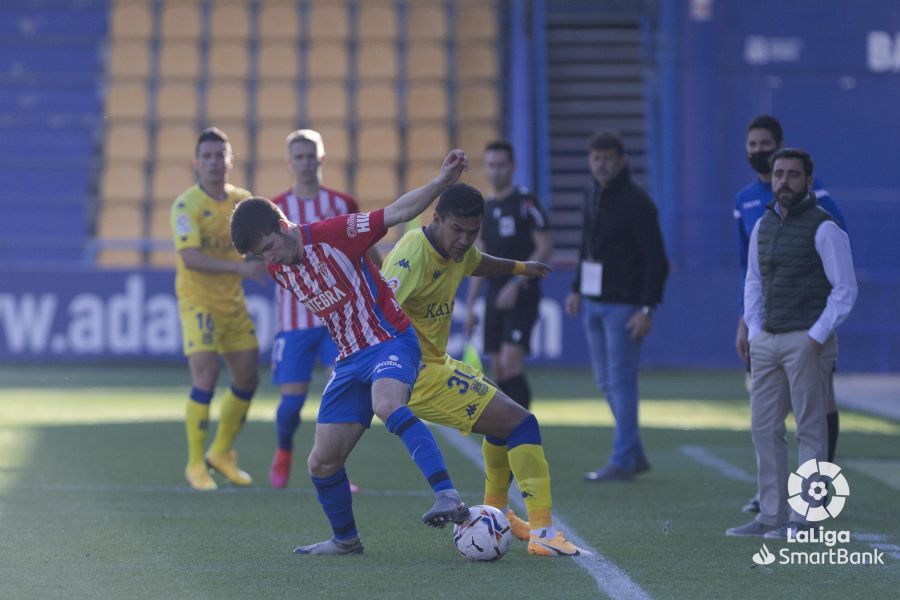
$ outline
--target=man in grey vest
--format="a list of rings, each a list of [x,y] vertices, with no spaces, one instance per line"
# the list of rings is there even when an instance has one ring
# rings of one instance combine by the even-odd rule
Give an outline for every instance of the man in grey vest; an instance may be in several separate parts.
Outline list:
[[[754,227],[750,239],[744,297],[744,320],[747,325],[751,360],[751,432],[757,455],[760,513],[751,523],[726,530],[727,536],[760,536],[772,539],[784,539],[788,532],[811,528],[806,516],[792,510],[788,518],[788,450],[784,420],[792,408],[795,415],[800,466],[812,459],[826,461],[828,452],[826,419],[828,386],[837,352],[836,327],[848,317],[858,292],[848,237],[810,193],[813,180],[813,161],[806,151],[784,147],[772,156],[772,186],[776,196]],[[810,505],[827,506],[828,496],[816,500],[804,487],[802,496]],[[806,488],[815,476],[804,477]]]

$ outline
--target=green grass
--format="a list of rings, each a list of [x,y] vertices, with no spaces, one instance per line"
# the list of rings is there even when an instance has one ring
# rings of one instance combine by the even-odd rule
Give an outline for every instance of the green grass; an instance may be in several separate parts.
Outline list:
[[[265,482],[274,442],[272,420],[277,399],[272,387],[264,385],[238,442],[242,465],[257,478],[258,487],[204,494],[190,492],[182,480],[184,453],[182,414],[187,381],[186,368],[16,367],[0,369],[4,389],[0,407],[0,598],[280,598],[284,597],[405,598],[602,597],[592,577],[572,561],[530,558],[518,542],[504,559],[492,564],[469,564],[455,553],[448,530],[428,530],[417,519],[430,505],[430,494],[397,440],[378,425],[366,434],[347,466],[352,479],[365,489],[353,502],[366,546],[365,555],[346,557],[296,557],[289,552],[294,545],[326,538],[330,532],[301,465],[311,445],[312,426],[302,426],[297,442],[298,472],[286,491],[272,491]],[[750,559],[761,541],[725,538],[724,529],[748,520],[739,510],[754,486],[730,480],[682,455],[682,445],[698,445],[748,472],[755,473],[747,404],[739,373],[650,373],[642,379],[642,434],[654,469],[631,484],[600,485],[581,482],[581,474],[603,463],[611,442],[611,418],[588,376],[580,371],[536,371],[531,376],[554,482],[554,507],[565,521],[654,598],[713,598],[894,596],[900,583],[896,559],[887,558],[887,566],[754,566]],[[898,423],[843,411],[838,464],[844,464],[852,493],[839,519],[825,526],[886,535],[886,543],[900,544],[900,528],[896,519],[897,489],[881,471],[896,473]],[[439,437],[455,481],[469,503],[480,502],[483,477],[474,464]],[[303,414],[307,424],[314,419],[319,382]],[[854,541],[849,549],[869,550],[868,544]],[[769,542],[773,552],[787,544]]]

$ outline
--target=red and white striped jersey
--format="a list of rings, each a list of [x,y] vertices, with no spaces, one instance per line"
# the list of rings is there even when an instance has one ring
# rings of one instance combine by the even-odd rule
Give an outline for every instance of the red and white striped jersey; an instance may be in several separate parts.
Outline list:
[[[388,232],[384,227],[384,208],[375,211],[334,217],[314,223],[300,225],[304,255],[300,263],[292,265],[268,264],[269,271],[279,285],[293,294],[295,298],[320,319],[328,329],[339,350],[339,360],[356,352],[394,337],[408,328],[410,324],[377,266],[366,255],[367,250]]]
[[[300,224],[311,223],[336,216],[349,214],[358,212],[358,204],[352,196],[321,186],[318,196],[309,198],[299,198],[289,189],[271,200],[285,213],[289,221]],[[324,326],[322,321],[293,297],[291,293],[277,285],[275,295],[278,331],[301,330]]]

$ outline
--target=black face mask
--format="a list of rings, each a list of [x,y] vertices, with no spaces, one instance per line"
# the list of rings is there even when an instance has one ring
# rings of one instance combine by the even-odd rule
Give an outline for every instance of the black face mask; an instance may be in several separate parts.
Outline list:
[[[753,170],[762,175],[766,175],[771,173],[771,169],[770,160],[775,151],[765,151],[750,153],[748,157],[748,161]]]

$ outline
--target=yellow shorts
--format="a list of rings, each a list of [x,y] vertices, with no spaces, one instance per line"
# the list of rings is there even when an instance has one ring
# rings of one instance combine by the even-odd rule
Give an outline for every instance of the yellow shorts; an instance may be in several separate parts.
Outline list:
[[[247,310],[243,308],[229,312],[213,311],[197,305],[180,305],[180,316],[183,338],[183,351],[186,356],[199,352],[216,352],[220,354],[226,354],[253,349],[259,347],[254,325]]]
[[[424,420],[454,428],[465,434],[471,433],[473,426],[498,390],[485,381],[481,372],[462,362],[448,356],[444,363],[425,363],[419,373],[410,398],[409,407],[415,415]]]

